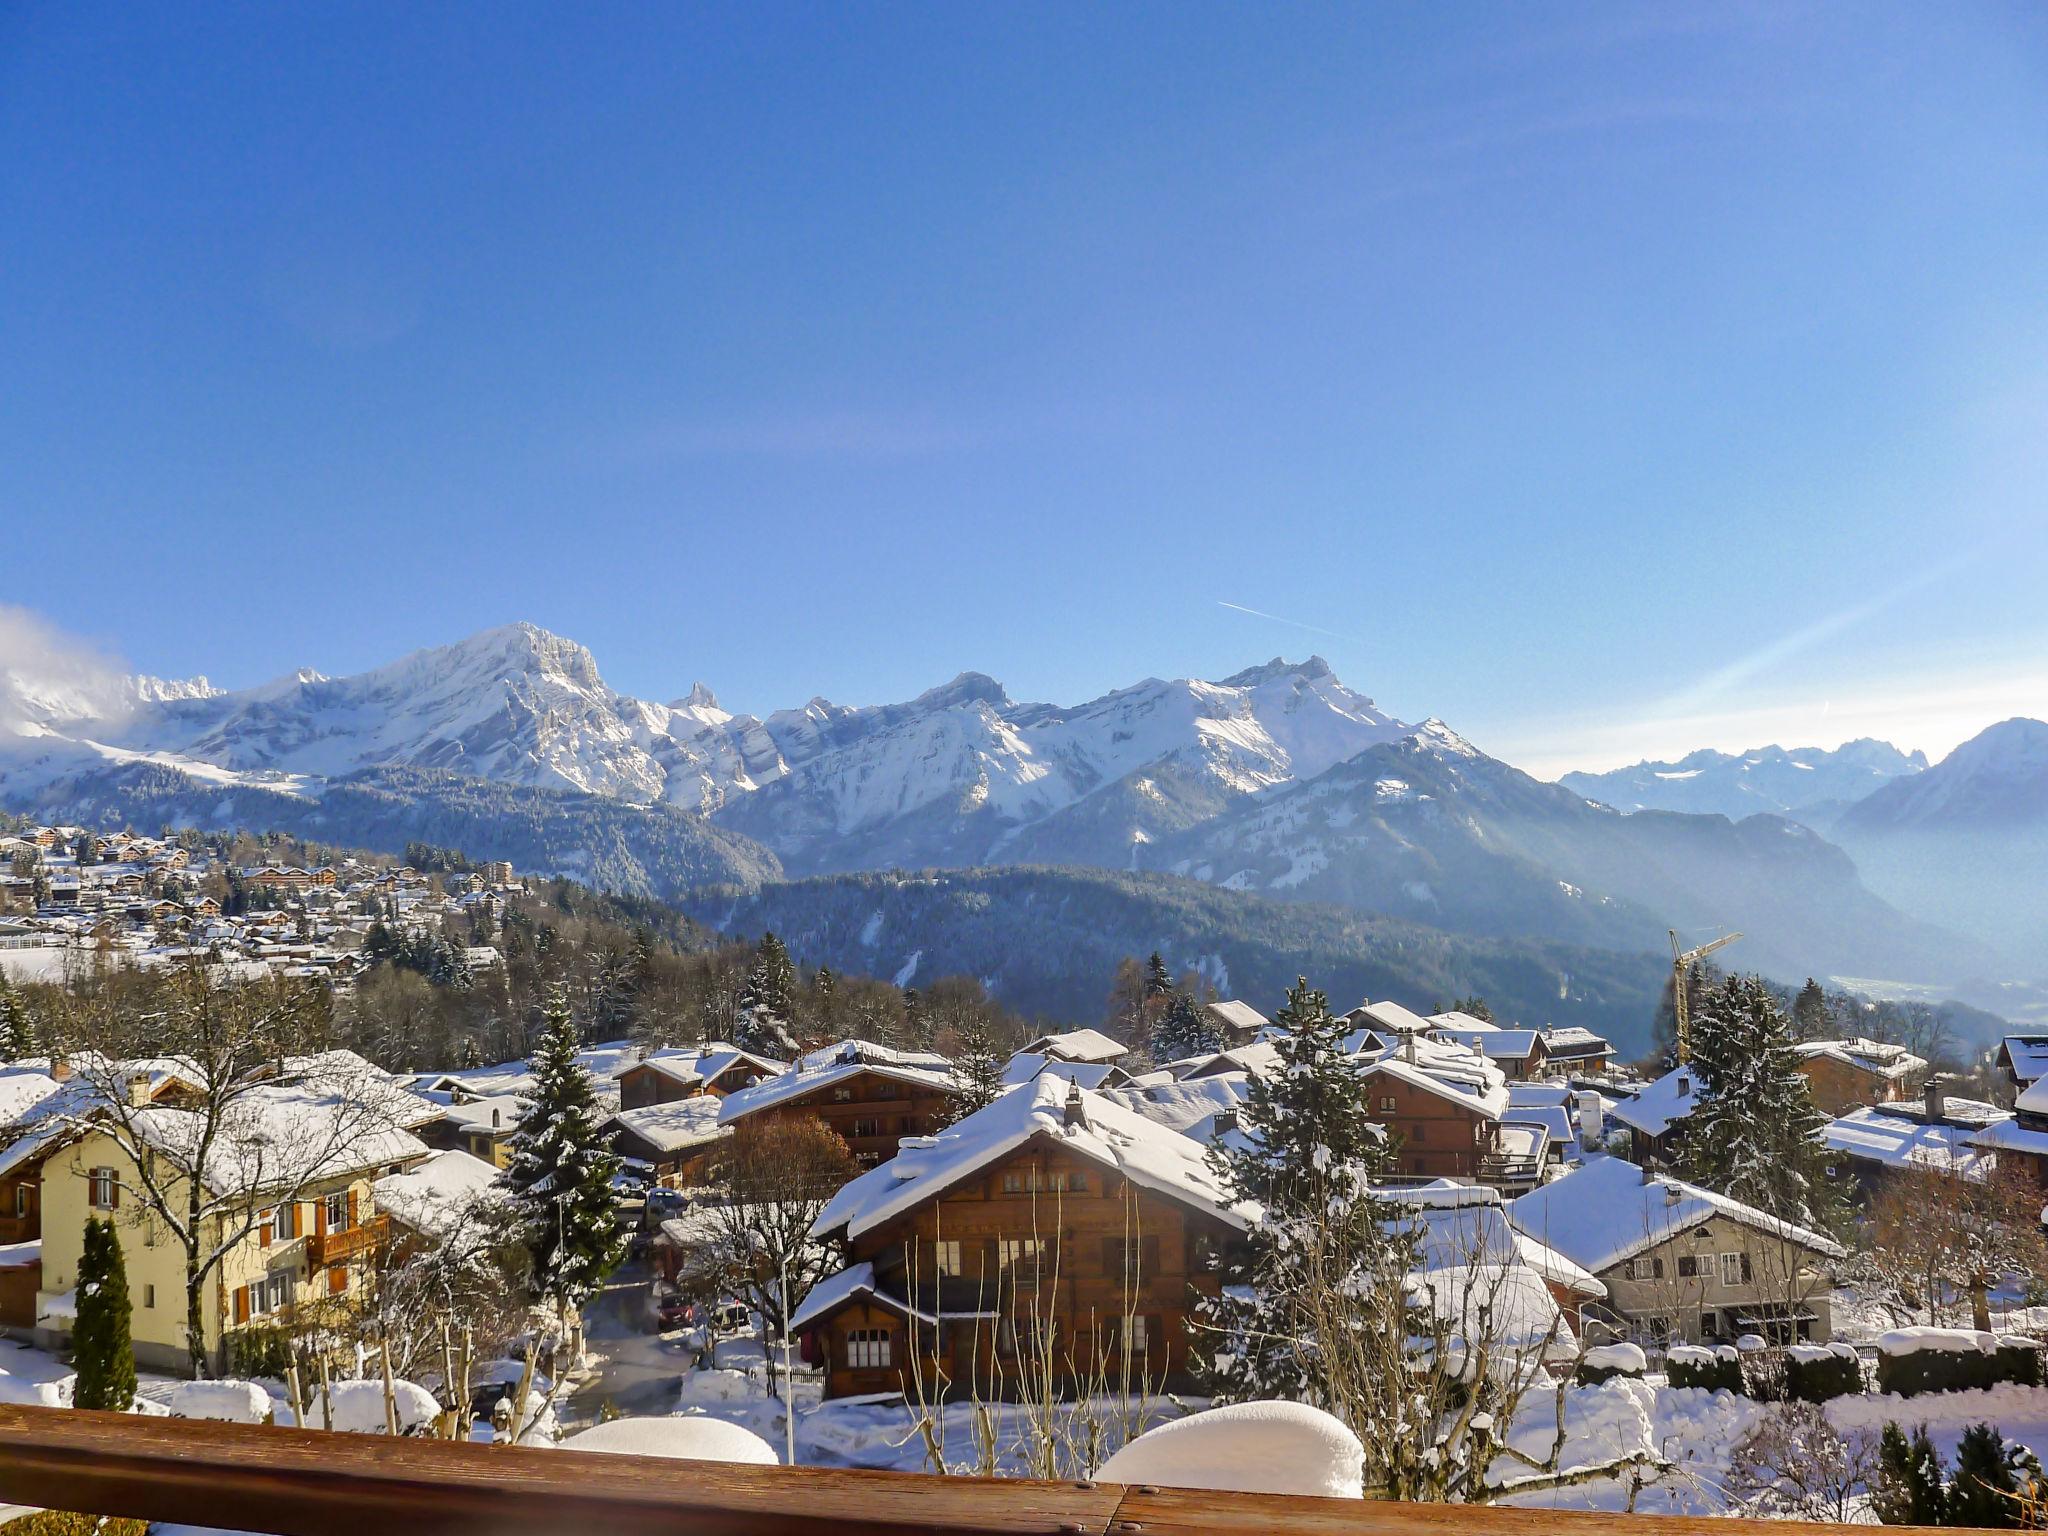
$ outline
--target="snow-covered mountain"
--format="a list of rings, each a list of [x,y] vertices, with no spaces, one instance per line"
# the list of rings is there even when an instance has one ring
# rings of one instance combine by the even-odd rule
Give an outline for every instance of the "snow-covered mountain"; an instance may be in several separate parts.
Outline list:
[[[245,691],[151,681],[107,696],[32,697],[24,708],[42,763],[0,763],[0,782],[39,783],[98,761],[173,766],[214,782],[244,782],[287,791],[389,766],[435,769],[511,786],[582,791],[707,814],[777,850],[798,870],[1012,858],[1011,847],[1033,842],[1089,863],[1128,864],[1134,848],[1245,795],[1314,775],[1367,747],[1413,731],[1343,685],[1319,657],[1297,665],[1277,660],[1218,682],[1153,679],[1074,707],[1013,702],[994,679],[969,672],[904,703],[853,708],[821,699],[760,718],[726,712],[703,684],[665,705],[613,691],[584,647],[529,624],[511,624],[347,678],[306,670]]]
[[[1844,815],[1844,822],[1858,830],[2022,826],[2048,821],[2048,722],[2017,717],[1992,726],[1957,747],[1935,767],[1911,780],[1886,786]]]
[[[1923,752],[1903,752],[1886,742],[1865,738],[1846,743],[1837,749],[1765,747],[1732,754],[1702,748],[1675,762],[1648,761],[1603,773],[1572,772],[1558,781],[1581,795],[1626,812],[1647,809],[1723,815],[1736,819],[1761,812],[1786,815],[1824,829],[1842,810],[1894,780],[1918,774],[1928,767]]]

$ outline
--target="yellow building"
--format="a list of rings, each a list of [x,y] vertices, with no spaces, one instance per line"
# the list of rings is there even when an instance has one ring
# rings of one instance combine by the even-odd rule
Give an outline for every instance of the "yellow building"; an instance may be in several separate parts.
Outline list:
[[[354,1108],[280,1090],[263,1107],[262,1123],[275,1146],[278,1122],[305,1147],[335,1146],[333,1153],[298,1163],[288,1187],[266,1182],[254,1141],[214,1154],[202,1183],[201,1251],[210,1252],[231,1236],[231,1248],[205,1280],[201,1318],[208,1357],[220,1367],[230,1358],[226,1343],[237,1329],[279,1323],[292,1314],[347,1300],[362,1283],[367,1258],[388,1235],[390,1220],[376,1209],[372,1181],[423,1160],[429,1149],[404,1131],[379,1125],[322,1141],[319,1127],[305,1134],[306,1117],[352,1115]],[[37,1342],[48,1348],[64,1348],[75,1319],[75,1293],[87,1219],[112,1219],[120,1240],[133,1310],[131,1328],[138,1364],[176,1373],[189,1369],[184,1247],[148,1203],[130,1147],[140,1141],[168,1189],[171,1208],[183,1209],[188,1186],[150,1145],[171,1146],[188,1111],[152,1109],[136,1117],[134,1141],[111,1127],[82,1126],[57,1141],[41,1163],[42,1283],[37,1299]]]

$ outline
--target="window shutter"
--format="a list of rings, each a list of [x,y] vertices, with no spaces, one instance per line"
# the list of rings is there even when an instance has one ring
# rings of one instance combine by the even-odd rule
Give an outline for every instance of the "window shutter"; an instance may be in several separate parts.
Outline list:
[[[350,1229],[354,1229],[359,1225],[358,1208],[358,1196],[359,1192],[354,1186],[348,1190],[347,1199],[347,1224]]]
[[[247,1285],[236,1288],[234,1295],[234,1316],[237,1324],[247,1323],[249,1316],[249,1293]]]
[[[316,1235],[324,1237],[327,1233],[326,1204],[324,1199],[316,1199],[311,1202],[313,1209]]]
[[[262,1214],[258,1232],[259,1246],[266,1248],[272,1246],[273,1238],[275,1214],[273,1210],[267,1208]]]
[[[346,1290],[347,1280],[346,1268],[342,1266],[336,1266],[328,1271],[329,1280],[328,1287],[331,1295],[340,1295]]]

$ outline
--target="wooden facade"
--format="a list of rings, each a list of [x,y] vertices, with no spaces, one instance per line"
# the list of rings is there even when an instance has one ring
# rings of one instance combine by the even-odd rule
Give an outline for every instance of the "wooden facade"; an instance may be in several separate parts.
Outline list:
[[[693,1075],[685,1065],[680,1075],[659,1058],[638,1062],[617,1075],[621,1109],[631,1109],[675,1101],[706,1093],[722,1098],[731,1093],[755,1085],[771,1075],[766,1069],[744,1059],[739,1060],[711,1081],[691,1080]]]
[[[1221,1259],[1235,1232],[1213,1209],[1138,1188],[1112,1169],[1064,1149],[1055,1136],[1043,1133],[981,1166],[898,1218],[852,1240],[851,1261],[873,1266],[873,1289],[855,1293],[805,1331],[807,1357],[826,1366],[826,1397],[896,1392],[1006,1398],[1050,1372],[1062,1391],[1099,1379],[1116,1386],[1186,1386],[1190,1345],[1189,1317],[1198,1294],[1217,1295]]]
[[[895,1156],[904,1137],[929,1135],[948,1120],[948,1094],[935,1084],[870,1067],[824,1080],[815,1088],[749,1112],[748,1117],[818,1119],[839,1135],[860,1167],[871,1168]]]
[[[1823,1114],[1836,1117],[1858,1106],[1903,1101],[1914,1090],[1906,1077],[1859,1065],[1838,1056],[1821,1053],[1809,1056],[1800,1062],[1799,1069],[1806,1078],[1814,1105]]]
[[[1483,1162],[1495,1153],[1499,1121],[1475,1101],[1465,1105],[1455,1090],[1433,1091],[1386,1072],[1370,1071],[1366,1076],[1369,1112],[1396,1140],[1396,1171],[1404,1176],[1477,1180]]]

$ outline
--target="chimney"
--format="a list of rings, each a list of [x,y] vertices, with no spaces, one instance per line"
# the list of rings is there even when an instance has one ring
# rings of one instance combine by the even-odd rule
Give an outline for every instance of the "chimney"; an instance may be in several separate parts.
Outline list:
[[[1604,1107],[1599,1094],[1593,1090],[1581,1090],[1577,1096],[1581,1141],[1598,1144],[1604,1137]]]
[[[62,1083],[70,1081],[74,1075],[74,1069],[66,1056],[60,1053],[52,1057],[49,1075],[55,1082]]]
[[[1676,1083],[1676,1090],[1679,1097],[1689,1097],[1691,1092],[1691,1079],[1689,1073],[1681,1073],[1678,1077]]]
[[[151,1080],[149,1074],[140,1072],[131,1074],[126,1080],[127,1102],[130,1107],[141,1108],[149,1104]]]
[[[1930,1074],[1924,1085],[1925,1118],[1929,1124],[1941,1123],[1945,1116],[1945,1096],[1941,1074]]]
[[[1063,1115],[1063,1126],[1072,1129],[1088,1129],[1088,1122],[1081,1090],[1078,1083],[1070,1080]]]
[[[494,1130],[502,1128],[501,1108],[493,1107],[491,1114],[491,1123]]]
[[[1414,1064],[1416,1060],[1415,1032],[1409,1031],[1403,1034],[1403,1057],[1409,1064]]]

